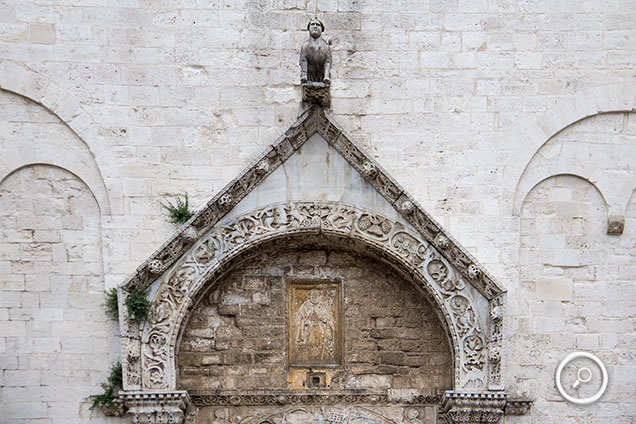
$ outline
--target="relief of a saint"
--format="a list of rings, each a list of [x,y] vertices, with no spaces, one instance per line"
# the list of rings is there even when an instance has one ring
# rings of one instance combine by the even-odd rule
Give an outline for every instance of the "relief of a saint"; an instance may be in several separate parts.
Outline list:
[[[292,365],[337,365],[339,361],[339,314],[338,291],[334,285],[330,287],[314,287],[300,288],[303,286],[293,286],[290,293],[293,297],[290,313],[290,332],[289,336],[290,348],[290,359]]]

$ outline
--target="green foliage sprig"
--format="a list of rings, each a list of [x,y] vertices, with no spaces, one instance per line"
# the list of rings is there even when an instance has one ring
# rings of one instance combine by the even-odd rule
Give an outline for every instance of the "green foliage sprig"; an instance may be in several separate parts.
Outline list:
[[[182,200],[180,197],[176,197],[174,204],[167,200],[161,203],[162,207],[168,211],[168,215],[170,222],[176,224],[180,225],[186,222],[194,215],[194,211],[191,211],[189,207],[188,195],[186,191],[185,196],[185,200]]]
[[[133,317],[138,323],[142,322],[148,317],[150,309],[150,302],[147,297],[147,290],[139,286],[134,286],[127,297],[125,302],[129,316]]]
[[[106,314],[112,318],[116,320],[118,319],[118,297],[116,288],[112,288],[106,292],[106,294],[104,306],[106,310]]]
[[[115,408],[117,407],[114,402],[120,389],[122,388],[123,384],[122,368],[121,363],[118,362],[111,366],[110,373],[106,383],[102,383],[101,386],[104,392],[98,395],[89,396],[89,398],[92,402],[91,409],[103,406],[107,406],[111,408]]]

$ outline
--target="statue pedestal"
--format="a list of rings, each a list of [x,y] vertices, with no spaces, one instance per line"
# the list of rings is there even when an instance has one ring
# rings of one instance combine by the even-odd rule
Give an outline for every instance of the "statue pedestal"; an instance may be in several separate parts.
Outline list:
[[[330,93],[330,85],[326,83],[322,82],[309,82],[301,84],[302,94],[302,98],[303,102],[317,104],[325,108],[329,108],[331,100]]]

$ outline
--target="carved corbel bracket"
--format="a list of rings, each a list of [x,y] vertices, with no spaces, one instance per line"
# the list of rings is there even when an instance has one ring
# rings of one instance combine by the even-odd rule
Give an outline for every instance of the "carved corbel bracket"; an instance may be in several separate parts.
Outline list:
[[[508,399],[506,403],[505,409],[504,411],[506,416],[517,415],[523,415],[528,414],[530,410],[533,403],[533,400],[522,398],[516,398],[514,399]]]
[[[187,422],[187,418],[196,414],[196,409],[190,401],[189,394],[185,391],[159,392],[128,391],[119,393],[119,400],[127,409],[127,414],[130,418],[132,424],[183,424]]]
[[[608,218],[608,225],[607,234],[612,235],[619,235],[623,234],[625,225],[625,217],[620,215],[613,215]]]
[[[476,393],[466,392],[446,391],[440,404],[439,411],[439,422],[445,424],[484,424],[488,423],[493,424],[498,423],[500,419],[504,414],[504,410],[506,403],[507,394],[504,392],[484,392]]]

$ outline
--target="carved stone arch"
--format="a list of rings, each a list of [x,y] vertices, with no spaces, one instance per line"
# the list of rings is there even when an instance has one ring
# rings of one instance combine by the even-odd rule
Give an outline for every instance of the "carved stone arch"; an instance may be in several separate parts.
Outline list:
[[[617,191],[611,180],[604,170],[592,163],[587,163],[584,165],[572,163],[565,164],[559,163],[555,163],[547,168],[536,170],[536,172],[525,174],[520,183],[519,188],[515,196],[515,214],[519,216],[524,201],[530,192],[542,182],[552,177],[563,175],[571,175],[583,179],[595,187],[602,197],[609,216],[620,214],[623,206],[614,201],[616,199]]]
[[[480,295],[438,250],[408,226],[371,212],[339,204],[310,202],[272,205],[238,217],[230,222],[215,228],[196,242],[180,260],[153,285],[154,298],[150,322],[143,327],[141,340],[129,339],[125,348],[129,355],[125,364],[124,384],[127,389],[160,390],[176,390],[175,351],[178,335],[190,307],[195,301],[198,293],[206,282],[211,280],[234,258],[266,241],[287,236],[319,233],[356,240],[387,258],[415,280],[438,308],[448,329],[454,354],[454,388],[458,390],[486,390],[491,383],[499,383],[499,355],[491,337],[493,321],[490,317],[494,304],[486,299],[474,299]],[[137,331],[130,329],[129,334],[134,335]]]
[[[120,214],[123,210],[123,202],[118,169],[111,165],[116,162],[108,146],[98,134],[98,127],[91,116],[84,108],[79,101],[71,96],[68,92],[44,75],[35,71],[24,65],[8,60],[1,60],[0,65],[0,89],[19,95],[36,103],[58,117],[89,149],[96,164],[97,172],[102,180],[101,184],[109,188],[106,192],[106,199],[101,199],[100,208],[104,214]]]

